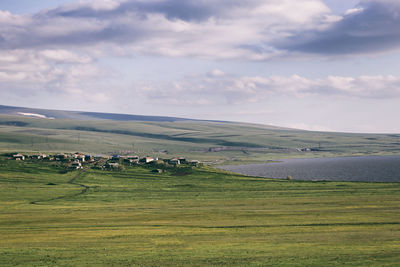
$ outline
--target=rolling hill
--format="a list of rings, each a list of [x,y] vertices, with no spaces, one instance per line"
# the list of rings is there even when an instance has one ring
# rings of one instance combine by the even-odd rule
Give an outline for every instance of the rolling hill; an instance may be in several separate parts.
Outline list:
[[[0,151],[49,152],[74,152],[79,151],[88,153],[109,154],[136,154],[163,157],[182,156],[199,159],[211,163],[233,163],[264,162],[268,160],[291,157],[315,157],[361,155],[391,155],[400,153],[400,135],[392,134],[355,134],[345,133],[315,132],[244,123],[194,120],[181,118],[103,113],[35,109],[5,106],[0,106]]]
[[[21,107],[17,107],[0,105],[0,114],[42,118],[57,119],[85,120],[101,120],[108,119],[106,120],[129,121],[145,121],[166,122],[187,121],[192,119],[177,118],[175,117],[155,116],[133,115],[124,114],[102,113],[93,112],[71,111],[55,110],[41,109]]]

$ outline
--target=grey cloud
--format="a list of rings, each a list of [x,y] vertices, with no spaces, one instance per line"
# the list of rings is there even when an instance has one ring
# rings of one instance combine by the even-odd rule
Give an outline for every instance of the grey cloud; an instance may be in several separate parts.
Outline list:
[[[186,21],[200,21],[205,20],[218,13],[219,11],[218,6],[214,7],[210,5],[205,5],[200,0],[199,2],[180,0],[173,0],[175,1],[152,2],[146,2],[136,6],[140,11],[155,13],[153,12],[164,14],[169,19],[180,19]]]
[[[256,6],[265,1],[255,0],[221,0],[217,1],[213,0],[201,0],[197,1],[179,0],[169,0],[165,1],[154,1],[144,2],[136,6],[144,12],[156,12],[164,14],[168,19],[179,19],[187,21],[199,21],[206,20],[214,16],[229,16],[232,11],[239,8],[246,9]]]
[[[146,30],[134,25],[127,25],[123,23],[104,23],[96,27],[91,27],[101,23],[95,22],[87,27],[81,25],[79,20],[61,21],[58,19],[50,19],[35,19],[30,24],[25,27],[20,27],[16,32],[11,35],[7,36],[10,31],[10,27],[4,31],[6,32],[2,37],[0,29],[0,49],[20,49],[66,47],[97,44],[103,42],[117,42],[122,44],[136,41],[144,38],[149,34]],[[42,32],[42,29],[51,25],[57,27],[51,32]],[[72,24],[77,27],[73,30],[68,32],[67,27],[71,27]]]
[[[393,0],[363,0],[357,8],[347,14],[338,22],[333,22],[329,28],[324,16],[327,12],[319,0],[306,1],[294,10],[291,1],[259,0],[150,0],[146,1],[128,0],[101,1],[96,1],[63,6],[30,16],[9,17],[8,22],[2,20],[0,31],[0,49],[63,48],[78,46],[90,46],[105,43],[127,46],[134,52],[175,56],[198,56],[218,58],[245,58],[255,60],[264,60],[274,56],[281,55],[286,51],[326,55],[343,55],[380,52],[400,48],[400,2]],[[319,24],[325,24],[324,30],[303,30],[318,28]],[[297,17],[302,14],[300,21],[290,19]],[[44,31],[50,25],[55,29]],[[102,7],[100,3],[112,3]],[[288,33],[294,36],[285,39]],[[311,1],[314,5],[307,6]],[[20,19],[21,23],[15,24]]]
[[[208,0],[193,1],[183,0],[134,1],[131,0],[127,1],[116,1],[114,6],[107,8],[97,8],[91,3],[85,3],[62,6],[57,8],[40,12],[31,16],[29,23],[16,27],[11,22],[8,24],[3,24],[4,37],[0,29],[0,48],[4,49],[27,48],[43,46],[48,47],[62,45],[77,45],[94,44],[100,42],[118,42],[119,44],[130,43],[145,38],[149,35],[154,35],[160,25],[153,25],[152,29],[146,28],[137,25],[148,19],[148,15],[153,14],[160,14],[169,20],[175,20],[177,19],[189,22],[195,21],[199,23],[214,16],[220,16],[223,11],[227,12],[232,7],[250,6],[263,1],[257,0],[224,0],[215,2]],[[40,29],[49,25],[58,25],[58,28],[49,33],[38,33]],[[76,25],[76,29],[72,32],[65,31],[65,26]],[[99,25],[99,28],[94,29],[91,27],[87,28],[80,23],[86,24]]]
[[[344,18],[327,29],[322,31],[300,32],[288,40],[277,46],[290,51],[329,55],[342,55],[368,53],[373,53],[396,49],[400,47],[400,2],[387,0],[371,0],[367,1],[363,1],[351,12],[342,17]]]
[[[290,0],[149,0],[104,0],[100,1],[82,2],[42,11],[33,15],[15,16],[8,13],[0,23],[0,50],[25,49],[81,49],[104,45],[116,46],[122,50],[126,49],[126,54],[137,53],[170,56],[189,56],[224,59],[241,58],[253,60],[263,60],[278,55],[280,51],[269,45],[270,40],[281,38],[287,31],[301,28],[305,25],[314,25],[329,9],[319,0],[299,0],[295,4]]]
[[[38,14],[37,17],[69,17],[82,18],[95,17],[97,18],[128,14],[132,12],[145,14],[148,13],[159,13],[164,15],[169,19],[178,19],[186,21],[202,21],[214,16],[219,16],[222,14],[228,14],[234,8],[246,8],[256,5],[263,1],[257,0],[219,0],[221,1],[203,0],[192,1],[184,0],[159,0],[153,1],[123,1],[119,3],[117,7],[109,9],[96,9],[89,5],[67,6],[58,8]]]

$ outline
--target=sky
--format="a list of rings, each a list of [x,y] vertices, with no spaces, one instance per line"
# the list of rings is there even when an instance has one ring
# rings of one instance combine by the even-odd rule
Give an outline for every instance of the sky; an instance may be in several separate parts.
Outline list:
[[[400,133],[400,10],[400,1],[395,0],[97,0],[1,0],[0,5],[0,104],[38,108],[169,116],[213,120],[224,120],[257,123],[319,131],[386,133]]]

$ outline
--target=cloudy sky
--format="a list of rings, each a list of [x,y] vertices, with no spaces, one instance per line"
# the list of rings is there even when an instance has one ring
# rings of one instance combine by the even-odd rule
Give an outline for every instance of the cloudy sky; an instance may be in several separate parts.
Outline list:
[[[0,0],[0,104],[41,108],[172,116],[260,123],[314,130],[360,132],[400,132],[400,1],[395,0],[135,0]]]

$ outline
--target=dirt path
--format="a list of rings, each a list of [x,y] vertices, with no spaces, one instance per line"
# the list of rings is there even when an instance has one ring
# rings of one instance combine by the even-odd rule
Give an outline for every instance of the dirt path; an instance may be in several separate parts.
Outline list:
[[[81,192],[70,195],[62,196],[57,197],[45,200],[41,200],[35,201],[30,202],[30,204],[37,204],[41,202],[47,202],[57,200],[74,197],[84,194],[91,188],[97,188],[97,186],[93,187],[88,186],[83,184],[77,183],[74,181],[81,177],[81,175],[88,169],[82,169],[72,178],[67,182],[67,184],[76,185],[81,187],[82,188]]]

